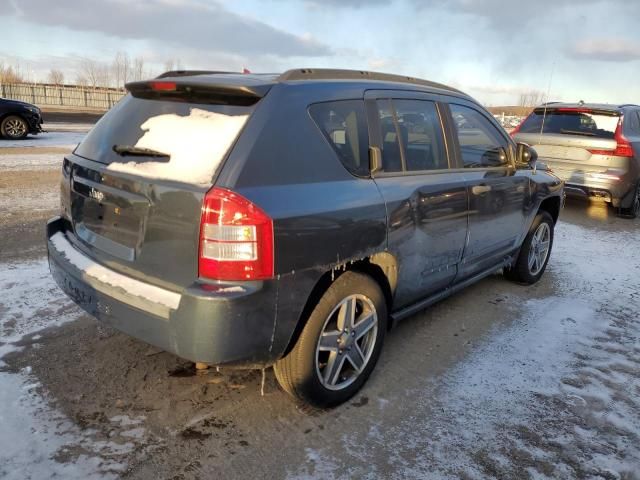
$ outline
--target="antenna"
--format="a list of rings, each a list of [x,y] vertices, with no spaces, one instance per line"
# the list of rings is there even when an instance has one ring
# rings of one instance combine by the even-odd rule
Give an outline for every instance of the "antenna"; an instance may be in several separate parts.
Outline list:
[[[540,131],[538,145],[542,144],[542,138],[544,126],[546,118],[547,110],[549,102],[551,86],[552,84],[553,75],[555,67],[555,61],[554,61],[551,68],[548,85],[547,92],[547,97],[544,106],[543,117],[541,126]],[[534,175],[537,170],[537,161],[534,165]]]

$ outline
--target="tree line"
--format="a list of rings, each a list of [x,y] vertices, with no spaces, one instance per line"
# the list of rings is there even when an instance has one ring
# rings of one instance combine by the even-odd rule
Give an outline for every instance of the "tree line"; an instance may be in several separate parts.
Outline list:
[[[123,88],[127,82],[142,80],[157,75],[157,66],[148,64],[143,56],[132,57],[125,52],[117,52],[111,61],[100,61],[89,58],[80,58],[70,79],[61,68],[51,68],[46,77],[40,80],[55,85],[72,84],[94,88],[100,87]],[[26,83],[34,81],[26,75],[18,62],[8,64],[0,60],[0,83]],[[164,62],[164,71],[183,69],[179,59],[169,59]]]

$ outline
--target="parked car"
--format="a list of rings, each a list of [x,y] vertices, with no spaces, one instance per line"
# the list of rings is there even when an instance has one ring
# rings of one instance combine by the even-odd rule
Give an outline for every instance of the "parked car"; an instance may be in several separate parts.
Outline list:
[[[525,145],[516,145],[489,113],[464,93],[436,83],[394,75],[335,70],[293,70],[280,75],[189,74],[127,84],[130,93],[104,116],[62,165],[62,215],[49,221],[47,229],[50,270],[60,287],[80,306],[108,325],[194,362],[245,368],[274,366],[276,377],[286,392],[317,406],[333,406],[345,401],[361,389],[378,360],[386,332],[394,323],[499,270],[512,280],[529,285],[538,281],[546,268],[563,196],[563,182],[548,172],[531,168],[536,152]]]
[[[0,136],[9,139],[20,139],[24,138],[29,134],[36,134],[42,131],[42,117],[41,110],[37,107],[28,103],[15,100],[0,98]]]
[[[566,194],[602,199],[618,209],[621,215],[632,218],[640,216],[640,106],[628,104],[619,105],[552,102],[538,107],[511,133],[515,140],[534,145],[539,155],[555,174],[566,182]]]

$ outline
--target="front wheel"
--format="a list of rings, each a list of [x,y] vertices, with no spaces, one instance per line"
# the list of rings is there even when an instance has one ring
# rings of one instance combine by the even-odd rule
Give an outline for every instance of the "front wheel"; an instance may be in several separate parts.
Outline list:
[[[12,115],[7,117],[1,122],[0,127],[0,133],[5,137],[9,139],[21,139],[25,138],[28,134],[29,128],[27,122],[22,118],[18,116]]]
[[[332,407],[344,402],[357,393],[369,377],[379,357],[387,326],[387,308],[385,298],[379,285],[369,276],[355,272],[345,272],[326,291],[312,312],[297,342],[289,354],[274,365],[276,377],[286,392],[316,407]]]
[[[554,223],[552,218],[549,213],[542,211],[537,214],[525,239],[520,250],[516,263],[510,268],[505,270],[505,276],[511,280],[525,284],[534,284],[541,278],[546,268],[550,255],[553,243],[554,231]]]

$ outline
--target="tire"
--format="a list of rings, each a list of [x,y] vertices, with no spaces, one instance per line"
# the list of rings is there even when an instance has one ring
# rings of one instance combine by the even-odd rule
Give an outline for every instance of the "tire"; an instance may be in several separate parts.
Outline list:
[[[4,138],[15,140],[24,138],[28,135],[29,131],[29,127],[26,121],[22,117],[14,115],[10,115],[3,119],[0,125],[0,133]]]
[[[539,281],[545,271],[552,250],[554,234],[554,223],[550,214],[545,211],[540,211],[536,216],[526,237],[522,245],[517,259],[514,265],[510,268],[505,270],[505,276],[509,279],[518,283],[530,285]],[[546,251],[543,251],[546,241]],[[531,249],[537,249],[537,254]]]
[[[640,216],[640,181],[636,186],[633,198],[631,204],[628,208],[620,208],[619,212],[619,216],[625,218],[634,219]]]
[[[338,405],[348,400],[360,390],[373,370],[380,354],[387,328],[387,306],[383,292],[376,281],[364,274],[348,271],[335,280],[323,295],[309,317],[295,345],[288,355],[278,361],[274,366],[276,378],[284,390],[291,395],[315,407],[326,408]]]

